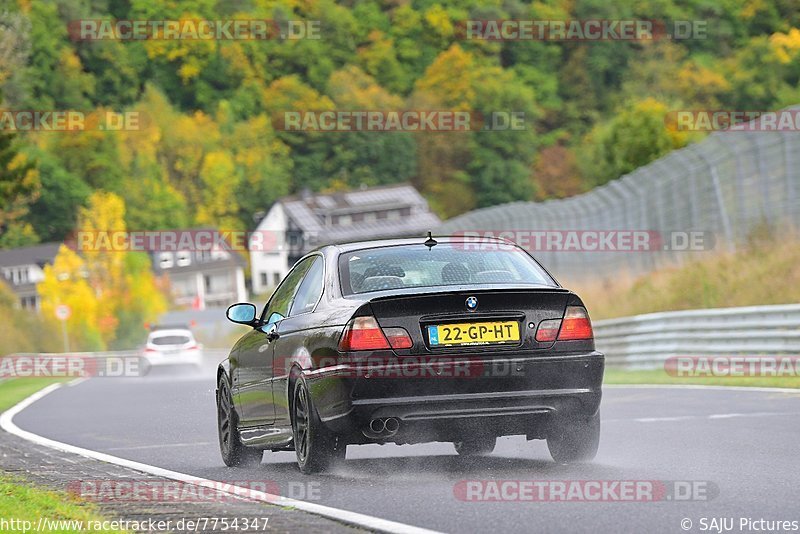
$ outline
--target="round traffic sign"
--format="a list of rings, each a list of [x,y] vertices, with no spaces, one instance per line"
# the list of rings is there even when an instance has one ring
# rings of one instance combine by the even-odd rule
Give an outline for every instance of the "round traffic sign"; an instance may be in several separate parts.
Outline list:
[[[64,321],[68,320],[71,315],[71,309],[68,305],[63,304],[56,306],[55,311],[56,316],[59,320]]]

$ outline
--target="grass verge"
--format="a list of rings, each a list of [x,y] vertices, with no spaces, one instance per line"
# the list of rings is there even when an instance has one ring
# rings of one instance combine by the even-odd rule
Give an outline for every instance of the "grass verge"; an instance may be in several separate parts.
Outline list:
[[[736,252],[719,251],[700,254],[695,261],[689,261],[681,266],[669,267],[635,278],[620,273],[607,280],[565,280],[565,285],[579,294],[587,306],[593,320],[597,320],[664,311],[795,303],[800,302],[800,239],[796,236],[785,233],[760,230],[753,233],[747,243],[740,245]]]
[[[14,520],[15,524],[7,524],[13,530],[21,530],[27,526],[29,531],[37,527],[40,518],[46,518],[50,523],[46,526],[42,525],[43,531],[56,533],[93,532],[121,533],[126,531],[91,528],[93,524],[102,525],[103,517],[99,515],[94,505],[79,500],[65,492],[48,490],[34,486],[21,479],[4,473],[0,473],[0,517],[6,521]],[[17,378],[0,382],[0,412],[6,410],[37,391],[51,384],[65,379]]]
[[[0,412],[4,411],[36,392],[51,384],[64,381],[64,378],[16,378],[14,379],[8,379],[0,382]]]
[[[604,384],[668,384],[691,385],[702,385],[760,387],[791,388],[797,388],[800,392],[800,377],[679,377],[671,376],[661,369],[647,370],[628,370],[607,368],[605,372]]]

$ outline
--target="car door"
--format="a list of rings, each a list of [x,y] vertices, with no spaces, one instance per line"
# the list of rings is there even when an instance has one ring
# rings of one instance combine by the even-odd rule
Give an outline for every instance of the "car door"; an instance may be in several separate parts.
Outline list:
[[[247,426],[270,424],[274,422],[275,414],[272,392],[274,342],[276,341],[276,332],[278,324],[288,315],[294,297],[306,273],[313,263],[313,256],[297,263],[273,294],[265,307],[261,317],[264,325],[254,329],[240,340],[238,358],[239,367],[235,375],[233,388],[241,424]]]
[[[324,262],[321,255],[313,256],[313,261],[297,291],[290,307],[288,317],[276,324],[276,332],[277,338],[274,344],[274,355],[273,400],[275,404],[275,416],[276,426],[289,425],[289,418],[288,386],[287,382],[292,362],[307,354],[306,345],[306,337],[312,330],[316,324],[312,313],[316,307],[322,295],[324,279]]]

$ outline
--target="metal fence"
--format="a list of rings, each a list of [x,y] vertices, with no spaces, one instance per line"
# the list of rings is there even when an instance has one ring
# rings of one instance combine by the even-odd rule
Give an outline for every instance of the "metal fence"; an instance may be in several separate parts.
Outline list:
[[[701,231],[713,236],[713,250],[731,249],[748,237],[756,226],[765,224],[776,227],[800,228],[800,134],[793,132],[716,132],[701,142],[676,151],[621,178],[589,192],[571,198],[541,202],[517,202],[473,211],[446,221],[438,230],[443,234],[471,231],[479,232],[565,230],[643,230],[657,232],[665,236],[673,232]],[[606,276],[623,271],[638,274],[669,264],[679,263],[703,253],[661,249],[640,252],[596,251],[534,251],[538,259],[556,275],[574,279],[590,276]]]
[[[674,356],[757,356],[800,355],[800,304],[693,310],[657,313],[593,322],[597,349],[605,353],[608,366],[634,368],[661,368],[667,359]]]

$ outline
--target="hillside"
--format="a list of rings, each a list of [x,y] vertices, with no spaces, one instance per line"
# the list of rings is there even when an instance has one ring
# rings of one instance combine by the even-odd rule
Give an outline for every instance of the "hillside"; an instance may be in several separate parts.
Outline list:
[[[800,102],[800,15],[793,0],[759,2],[751,0],[638,2],[586,0],[553,0],[540,2],[382,1],[345,2],[247,1],[230,3],[207,0],[176,2],[141,0],[92,2],[11,0],[9,11],[0,13],[0,87],[3,109],[139,112],[141,119],[138,131],[26,132],[0,140],[0,204],[0,248],[61,239],[74,228],[78,211],[98,189],[123,197],[127,228],[141,230],[203,225],[246,230],[277,197],[304,189],[325,190],[408,181],[418,186],[440,216],[449,217],[475,208],[516,200],[569,196],[617,177],[699,137],[671,131],[664,124],[665,113],[678,109],[774,109]],[[496,41],[464,38],[463,25],[469,19],[628,19],[701,21],[707,26],[707,35],[698,39],[619,41]],[[280,115],[291,110],[405,110],[523,113],[523,129],[487,132],[300,132],[280,130]],[[79,20],[252,19],[319,21],[319,39],[90,41],[72,40],[69,28]]]

